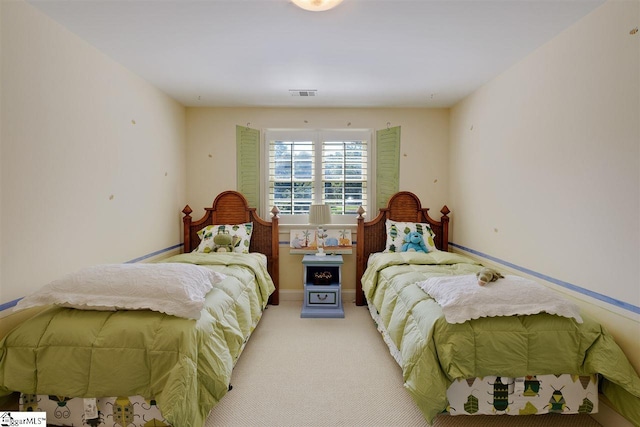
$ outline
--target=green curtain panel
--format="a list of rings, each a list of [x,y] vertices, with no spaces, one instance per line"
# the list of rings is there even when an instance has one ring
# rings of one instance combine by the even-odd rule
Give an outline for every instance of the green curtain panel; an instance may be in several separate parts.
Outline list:
[[[376,151],[376,209],[378,209],[386,207],[389,199],[392,195],[399,191],[399,172],[400,150],[400,126],[377,130]]]
[[[244,195],[248,202],[249,206],[259,208],[260,204],[260,134],[259,130],[249,128],[245,126],[236,126],[237,171],[237,190]]]

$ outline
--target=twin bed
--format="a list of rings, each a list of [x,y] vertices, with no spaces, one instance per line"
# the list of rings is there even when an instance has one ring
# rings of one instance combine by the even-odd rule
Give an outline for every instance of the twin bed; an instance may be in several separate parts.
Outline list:
[[[0,344],[0,396],[19,391],[21,411],[46,411],[48,424],[63,425],[144,425],[203,426],[209,412],[229,390],[232,370],[269,301],[278,305],[278,219],[276,214],[269,223],[259,218],[240,193],[228,191],[218,195],[203,218],[193,222],[189,205],[184,210],[184,252],[157,263],[96,266],[76,272],[52,283],[39,292],[18,302],[19,309],[54,301],[57,305],[45,309],[7,335]],[[218,252],[214,239],[217,234],[233,234],[233,252]]]
[[[572,304],[543,287],[511,275],[482,287],[478,285],[476,273],[483,267],[470,258],[448,251],[449,208],[443,207],[440,220],[432,219],[413,193],[399,191],[375,217],[366,223],[361,215],[358,219],[356,261],[356,305],[367,305],[391,353],[402,368],[405,386],[429,423],[441,412],[453,414],[499,414],[522,415],[550,413],[594,413],[598,407],[598,388],[626,418],[640,426],[640,378],[613,339],[600,325],[588,318],[583,318]],[[404,235],[414,232],[422,236],[429,252],[403,252]],[[515,285],[516,293],[522,293],[525,283],[535,295],[522,302],[510,296],[507,304],[499,304],[505,285]],[[557,297],[532,308],[548,291]],[[484,317],[483,310],[488,310],[486,316],[495,316],[495,310],[509,310],[496,317]],[[484,294],[492,292],[490,300],[479,303]],[[471,303],[465,300],[471,294]]]

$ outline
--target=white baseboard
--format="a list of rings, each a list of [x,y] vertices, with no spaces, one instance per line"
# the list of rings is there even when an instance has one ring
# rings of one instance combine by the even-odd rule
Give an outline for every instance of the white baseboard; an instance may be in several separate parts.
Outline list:
[[[280,301],[303,301],[303,291],[301,290],[282,290],[282,288],[279,292],[279,297]]]

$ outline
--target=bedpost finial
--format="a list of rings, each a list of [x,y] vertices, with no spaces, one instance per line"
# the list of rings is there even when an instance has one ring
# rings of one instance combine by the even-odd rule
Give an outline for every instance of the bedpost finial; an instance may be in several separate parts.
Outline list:
[[[279,215],[280,210],[275,206],[275,204],[271,210],[272,217],[277,218]]]
[[[189,205],[186,205],[184,209],[182,211],[185,215],[186,216],[191,216],[189,215],[193,212]]]
[[[440,212],[446,217],[450,212],[449,208],[445,205],[444,205]]]
[[[360,206],[357,211],[358,217],[359,218],[363,218],[365,213],[365,208],[364,210],[363,206]]]

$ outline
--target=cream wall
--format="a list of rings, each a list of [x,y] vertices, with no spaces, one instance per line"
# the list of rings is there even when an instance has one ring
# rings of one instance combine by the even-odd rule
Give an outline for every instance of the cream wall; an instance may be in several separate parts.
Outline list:
[[[451,241],[464,247],[549,277],[549,285],[578,299],[585,310],[597,317],[613,334],[639,372],[640,368],[639,314],[640,293],[640,34],[629,34],[637,26],[640,12],[638,1],[610,1],[458,104],[451,110],[450,197],[453,227]],[[582,289],[577,293],[556,285],[563,281]]]
[[[437,215],[441,207],[448,202],[448,174],[449,111],[445,109],[328,109],[294,108],[187,108],[187,160],[189,167],[187,179],[189,183],[187,196],[195,219],[204,214],[204,207],[210,207],[214,197],[221,191],[236,188],[236,153],[235,149],[236,125],[247,126],[255,129],[280,128],[313,129],[332,128],[382,129],[391,126],[401,126],[400,189],[416,192],[426,206],[432,208]],[[301,255],[288,255],[288,228],[281,225],[280,283],[284,299],[289,292],[302,299],[302,276]],[[355,250],[353,255],[346,255],[343,270],[343,283],[348,295],[355,293]]]
[[[100,263],[123,262],[174,246],[181,242],[180,206],[184,206],[186,182],[185,109],[180,105],[22,0],[1,2],[1,84],[0,157],[1,161],[0,282],[0,303],[11,302],[61,275],[83,266]]]
[[[181,241],[180,207],[189,202],[196,218],[220,191],[235,188],[235,124],[259,128],[383,128],[389,125],[402,127],[400,189],[414,191],[434,214],[446,203],[453,211],[451,242],[534,271],[615,300],[612,304],[547,283],[572,297],[610,329],[638,370],[640,366],[639,320],[637,313],[615,302],[640,307],[640,97],[639,36],[628,34],[640,17],[637,0],[609,2],[450,110],[414,109],[184,108],[21,0],[0,1],[0,305],[20,297],[53,279],[84,265],[126,261],[174,246]],[[284,293],[301,293],[301,255],[288,255],[286,227],[282,227],[281,284]],[[354,255],[346,256],[343,283],[352,293],[355,281]]]

